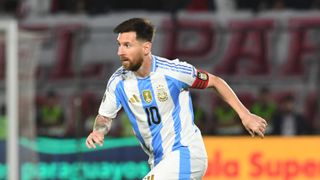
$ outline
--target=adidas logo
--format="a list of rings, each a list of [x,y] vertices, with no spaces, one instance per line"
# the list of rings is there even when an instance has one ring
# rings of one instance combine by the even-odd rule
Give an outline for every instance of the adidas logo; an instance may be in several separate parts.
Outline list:
[[[141,102],[141,101],[138,96],[134,94],[129,100],[130,103],[137,103]]]

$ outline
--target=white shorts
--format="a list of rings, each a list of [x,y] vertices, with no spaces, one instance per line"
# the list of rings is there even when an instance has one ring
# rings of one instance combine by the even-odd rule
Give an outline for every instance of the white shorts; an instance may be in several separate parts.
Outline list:
[[[207,161],[208,163],[207,155],[202,138],[200,140],[195,142],[191,146],[187,147],[183,147],[177,150],[170,153],[153,168],[142,180],[190,180],[188,179],[197,180],[201,180],[205,173],[207,168]]]

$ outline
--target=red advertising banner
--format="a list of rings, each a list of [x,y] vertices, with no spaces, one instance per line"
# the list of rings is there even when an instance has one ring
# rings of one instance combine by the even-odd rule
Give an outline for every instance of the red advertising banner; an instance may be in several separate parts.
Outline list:
[[[204,180],[224,180],[228,179],[245,180],[320,180],[320,136],[317,137],[267,137],[264,139],[245,137],[205,137],[205,142],[208,155],[208,168]]]

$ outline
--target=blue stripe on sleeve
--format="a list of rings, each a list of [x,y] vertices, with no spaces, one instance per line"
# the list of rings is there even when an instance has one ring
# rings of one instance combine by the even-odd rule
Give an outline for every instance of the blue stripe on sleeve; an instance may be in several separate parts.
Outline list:
[[[177,67],[177,66],[181,68],[182,69],[188,70],[192,71],[192,67],[191,66],[187,66],[182,64],[174,63],[175,62],[166,61],[159,59],[157,59],[157,63],[161,63],[166,64],[172,67]]]
[[[164,69],[168,69],[172,71],[178,72],[190,75],[192,74],[192,72],[183,70],[180,70],[180,69],[176,67],[172,67],[165,65],[159,64],[158,62],[157,66]]]
[[[186,72],[189,72],[191,75],[192,69],[192,68],[186,66],[178,65],[180,64],[169,63],[164,61],[160,61],[160,59],[157,63],[157,65],[161,65],[166,66],[168,67],[177,69],[182,70]]]

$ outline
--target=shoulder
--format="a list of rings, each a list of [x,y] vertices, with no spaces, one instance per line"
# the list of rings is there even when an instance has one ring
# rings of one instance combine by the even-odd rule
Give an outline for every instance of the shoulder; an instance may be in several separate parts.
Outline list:
[[[124,79],[124,77],[130,72],[127,70],[125,70],[122,66],[116,70],[112,75],[109,80],[107,85],[107,89],[112,88],[114,89],[118,83]]]
[[[156,67],[165,72],[171,73],[175,72],[176,73],[193,74],[195,70],[193,65],[190,64],[184,61],[180,61],[179,59],[169,60],[169,59],[157,56],[153,56],[155,57]]]

